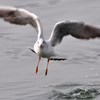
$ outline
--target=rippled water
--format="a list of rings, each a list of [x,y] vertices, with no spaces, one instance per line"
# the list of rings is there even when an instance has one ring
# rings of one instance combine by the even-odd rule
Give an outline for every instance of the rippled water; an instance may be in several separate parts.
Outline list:
[[[81,99],[88,100],[86,99],[93,100],[100,100],[100,39],[95,39],[87,41],[83,40],[78,40],[70,36],[64,38],[61,44],[56,47],[55,49],[60,56],[68,58],[67,59],[67,61],[50,61],[49,67],[49,71],[47,76],[44,75],[46,66],[46,59],[42,59],[39,66],[39,71],[36,75],[35,70],[35,68],[37,64],[38,58],[38,56],[31,52],[28,48],[33,46],[36,40],[37,36],[37,35],[34,29],[28,25],[26,26],[18,26],[7,23],[0,19],[0,100],[70,100],[77,100]],[[45,39],[48,39],[54,26],[56,22],[63,20],[75,20],[84,21],[95,25],[100,26],[100,1],[86,0],[31,0],[0,0],[0,4],[5,5],[9,5],[29,10],[29,11],[34,13],[39,16],[43,25]]]

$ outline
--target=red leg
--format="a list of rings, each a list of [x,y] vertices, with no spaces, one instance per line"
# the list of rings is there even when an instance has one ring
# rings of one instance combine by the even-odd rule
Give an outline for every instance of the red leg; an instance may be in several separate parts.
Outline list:
[[[47,63],[47,65],[45,73],[46,76],[47,74],[48,68],[49,60],[48,58]]]
[[[41,59],[41,57],[39,57],[38,63],[36,68],[36,72],[37,74],[38,70],[39,63]]]

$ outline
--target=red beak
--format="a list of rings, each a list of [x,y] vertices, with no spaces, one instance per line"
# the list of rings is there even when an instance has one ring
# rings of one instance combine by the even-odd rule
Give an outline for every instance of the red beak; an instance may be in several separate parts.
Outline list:
[[[42,47],[42,44],[40,44],[40,47]]]

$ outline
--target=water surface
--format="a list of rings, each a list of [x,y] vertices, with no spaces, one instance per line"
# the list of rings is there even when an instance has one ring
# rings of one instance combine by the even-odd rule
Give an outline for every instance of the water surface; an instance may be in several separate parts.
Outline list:
[[[45,74],[46,63],[47,63],[46,59],[42,59],[39,66],[39,71],[36,75],[35,70],[35,68],[37,64],[38,58],[38,56],[31,52],[28,48],[33,46],[37,38],[37,35],[34,29],[30,26],[29,25],[25,26],[18,26],[7,23],[0,19],[0,100],[64,100],[73,99],[71,100],[83,99],[88,100],[86,99],[100,100],[100,44],[100,39],[92,39],[88,41],[86,40],[78,40],[70,36],[64,38],[61,44],[56,47],[55,49],[58,54],[63,57],[67,57],[67,61],[50,61],[48,74],[47,76],[43,75]],[[45,39],[49,38],[52,30],[56,22],[64,20],[75,20],[84,21],[91,24],[95,25],[100,26],[100,1],[86,0],[65,0],[28,0],[11,0],[3,1],[5,0],[0,0],[0,4],[5,5],[9,5],[25,9],[30,11],[34,13],[39,16],[43,25]]]

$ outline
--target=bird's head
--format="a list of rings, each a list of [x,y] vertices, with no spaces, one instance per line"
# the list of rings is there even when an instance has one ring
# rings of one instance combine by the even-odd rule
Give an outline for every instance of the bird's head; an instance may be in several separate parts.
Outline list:
[[[44,42],[46,41],[40,38],[41,39],[37,40],[37,42],[38,46],[42,48],[43,47],[44,47],[46,42]]]

